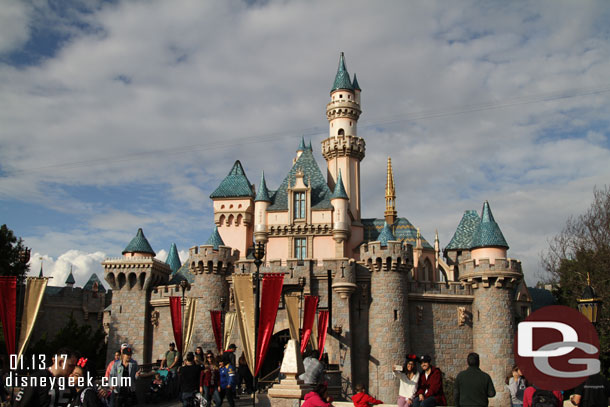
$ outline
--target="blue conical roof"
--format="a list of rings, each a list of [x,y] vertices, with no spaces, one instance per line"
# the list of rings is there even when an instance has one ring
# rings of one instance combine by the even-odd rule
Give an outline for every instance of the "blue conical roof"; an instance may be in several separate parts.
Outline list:
[[[482,211],[480,221],[473,235],[471,249],[483,247],[503,247],[508,249],[509,247],[498,225],[495,221],[489,205],[485,200]]]
[[[342,179],[341,171],[339,169],[339,173],[335,187],[330,199],[349,199],[349,198],[344,187],[344,185]]]
[[[387,222],[384,222],[384,226],[382,230],[377,239],[381,244],[381,246],[387,246],[388,241],[395,241],[396,239],[390,227]]]
[[[354,89],[347,70],[345,66],[344,53],[341,51],[338,69],[336,75],[331,92],[341,89],[352,90]]]
[[[75,280],[71,268],[71,270],[65,282],[66,285],[71,284],[75,284]]]
[[[135,237],[131,240],[127,247],[123,250],[122,254],[135,252],[152,254],[152,257],[156,255],[143,233],[142,228],[139,228],[137,233]]]
[[[308,146],[309,151],[313,151],[312,147],[312,143],[310,138]]]
[[[356,75],[356,73],[354,73],[352,85],[354,90],[361,90],[358,83]]]
[[[297,149],[297,153],[299,151],[305,151],[307,148],[305,144],[304,137],[302,136],[301,140]]]
[[[176,272],[181,266],[181,262],[178,253],[177,248],[175,243],[172,243],[170,250],[167,257],[165,261],[165,263],[169,265],[172,271],[172,272]]]
[[[245,197],[250,197],[254,196],[251,185],[239,160],[237,160],[229,173],[216,189],[210,196],[210,198]]]
[[[271,202],[271,200],[269,196],[268,188],[267,188],[264,174],[264,170],[261,176],[261,180],[259,186],[256,196],[255,201],[259,202],[257,201]]]
[[[225,245],[218,231],[218,227],[216,225],[210,237],[206,243],[206,245],[212,245],[214,250],[218,250],[220,245]]]

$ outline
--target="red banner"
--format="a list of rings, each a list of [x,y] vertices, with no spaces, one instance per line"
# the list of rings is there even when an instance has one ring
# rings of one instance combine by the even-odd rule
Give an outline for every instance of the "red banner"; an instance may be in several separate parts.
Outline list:
[[[261,296],[261,304],[259,317],[259,321],[255,368],[255,376],[258,375],[266,355],[273,331],[283,287],[284,274],[266,273],[263,276]]]
[[[305,296],[304,312],[303,321],[303,331],[301,337],[301,346],[300,350],[302,354],[305,350],[308,342],[312,332],[312,329],[316,313],[319,297],[315,296]]]
[[[329,322],[329,311],[320,311],[318,315],[318,340],[319,358],[321,361],[323,353],[327,334]]]
[[[181,298],[177,296],[170,296],[170,313],[174,337],[178,351],[183,355],[182,325],[182,321]]]
[[[0,314],[7,351],[9,355],[15,354],[15,338],[16,316],[16,307],[17,303],[16,294],[16,276],[0,276]]]
[[[212,322],[212,327],[215,339],[216,344],[219,354],[222,353],[222,335],[221,331],[222,327],[222,311],[214,310],[210,310],[210,314]]]

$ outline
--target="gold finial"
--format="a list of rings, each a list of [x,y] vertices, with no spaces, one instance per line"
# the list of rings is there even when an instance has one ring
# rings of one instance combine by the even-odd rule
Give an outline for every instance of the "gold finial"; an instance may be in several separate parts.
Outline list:
[[[591,273],[587,272],[587,285],[589,286],[591,285],[590,274]]]
[[[438,231],[436,228],[435,233],[435,241],[438,241],[439,239],[438,235]]]
[[[384,213],[386,222],[390,225],[392,225],[395,223],[397,216],[397,212],[395,206],[395,201],[396,197],[394,180],[391,161],[391,157],[388,157],[387,164],[387,170],[386,189],[385,194],[386,208]]]
[[[421,238],[420,229],[418,226],[417,231],[417,239],[420,239]]]

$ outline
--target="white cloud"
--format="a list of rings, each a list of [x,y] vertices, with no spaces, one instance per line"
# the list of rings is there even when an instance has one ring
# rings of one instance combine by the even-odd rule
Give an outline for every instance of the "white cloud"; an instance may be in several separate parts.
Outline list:
[[[100,252],[88,253],[77,250],[69,250],[56,258],[36,252],[31,257],[29,275],[38,277],[42,261],[43,273],[45,277],[53,277],[49,281],[49,286],[64,286],[71,269],[76,282],[74,287],[83,287],[94,272],[104,284],[107,289],[107,285],[104,281],[103,269],[101,263],[106,257],[106,253]]]
[[[24,2],[17,0],[7,0],[3,2],[0,12],[0,53],[9,52],[23,45],[29,39],[29,12],[28,5]]]

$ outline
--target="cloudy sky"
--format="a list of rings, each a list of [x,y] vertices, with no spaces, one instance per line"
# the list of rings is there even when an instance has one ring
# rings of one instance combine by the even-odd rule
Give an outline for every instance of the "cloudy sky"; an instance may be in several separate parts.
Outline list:
[[[312,140],[316,157],[323,168],[320,143],[328,134],[325,108],[341,51],[345,52],[349,73],[356,72],[363,91],[359,133],[367,142],[362,181],[364,217],[383,217],[386,158],[393,157],[399,216],[406,216],[430,241],[438,228],[442,247],[448,243],[465,209],[480,209],[487,199],[511,248],[508,255],[522,260],[528,283],[538,281],[540,255],[550,237],[558,233],[569,216],[583,212],[591,202],[593,187],[606,185],[610,177],[610,4],[606,1],[427,1],[423,2],[319,1],[188,1],[3,0],[0,15],[0,223],[5,223],[32,248],[32,273],[38,273],[42,256],[46,273],[54,275],[51,285],[62,285],[72,265],[79,286],[94,272],[101,274],[101,260],[119,255],[140,226],[162,260],[173,241],[182,252],[208,239],[213,221],[210,194],[239,158],[255,184],[264,169],[269,187],[275,190],[290,167],[301,135]]]

